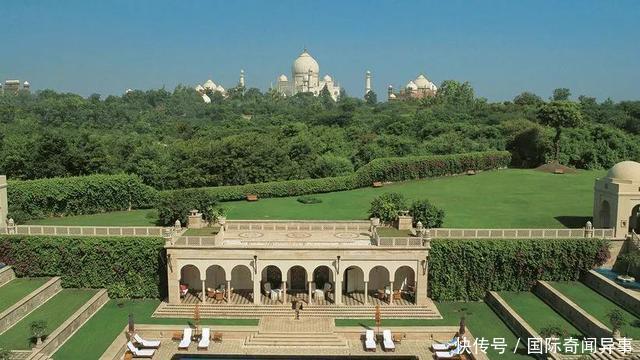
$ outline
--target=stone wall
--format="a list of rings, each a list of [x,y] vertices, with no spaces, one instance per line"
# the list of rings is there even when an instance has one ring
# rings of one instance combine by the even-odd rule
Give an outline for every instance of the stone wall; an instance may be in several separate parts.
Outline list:
[[[1,286],[7,283],[15,278],[15,274],[13,270],[10,266],[6,266],[0,269],[0,286]]]
[[[503,321],[516,335],[518,337],[526,344],[526,339],[533,338],[542,338],[519,314],[517,314],[497,292],[491,291],[487,293],[485,301]]]
[[[609,328],[584,310],[546,282],[539,280],[534,288],[535,293],[552,308],[566,318],[579,330],[589,337],[593,337],[602,338],[611,337],[612,332]]]
[[[41,345],[35,348],[30,358],[33,358],[41,354],[51,355],[61,347],[75,332],[105,304],[106,304],[109,299],[106,289],[101,289],[86,303],[72,315],[62,324],[49,335]]]
[[[582,282],[594,290],[635,315],[640,317],[640,293],[632,290],[626,289],[613,281],[595,271],[592,270],[582,276]]]
[[[60,277],[54,277],[43,285],[29,294],[12,306],[1,313],[0,314],[0,334],[2,333],[21,320],[25,316],[44,303],[56,294],[62,289]]]

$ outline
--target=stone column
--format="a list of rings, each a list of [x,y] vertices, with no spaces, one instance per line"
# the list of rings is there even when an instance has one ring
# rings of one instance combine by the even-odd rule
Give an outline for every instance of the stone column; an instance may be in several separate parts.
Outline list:
[[[171,304],[181,304],[180,295],[180,269],[178,269],[176,262],[172,256],[168,256],[167,277],[168,281],[167,285],[168,297],[168,302]]]
[[[312,286],[314,283],[313,281],[309,281],[308,290],[308,304],[311,304],[312,302]]]
[[[394,283],[393,281],[390,281],[390,285],[389,304],[392,305],[393,305],[393,297],[394,291],[393,287]]]
[[[231,281],[229,280],[227,280],[226,284],[227,302],[230,303],[231,303]]]
[[[365,305],[368,304],[368,281],[364,281],[364,303]]]
[[[253,304],[260,304],[261,302],[261,294],[260,279],[257,274],[254,274],[253,279]]]
[[[282,281],[282,301],[281,299],[282,304],[286,303],[287,301],[287,286],[286,281]]]
[[[427,259],[421,260],[416,272],[415,287],[415,305],[426,305],[428,297],[427,298],[428,270],[428,257]],[[421,262],[424,261],[424,263]]]
[[[334,292],[335,304],[340,305],[342,305],[342,275],[340,274],[335,277]]]
[[[202,303],[205,303],[206,295],[206,288],[205,281],[206,283],[206,278],[202,280]]]

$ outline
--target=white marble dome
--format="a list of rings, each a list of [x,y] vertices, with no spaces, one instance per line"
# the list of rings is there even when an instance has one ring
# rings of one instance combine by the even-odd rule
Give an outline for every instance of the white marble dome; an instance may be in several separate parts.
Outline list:
[[[204,89],[208,90],[215,91],[217,87],[215,83],[210,79],[206,81],[203,86],[204,88]]]
[[[288,79],[286,75],[285,74],[281,74],[278,79],[280,81],[288,81]]]
[[[307,75],[310,71],[315,74],[319,74],[319,66],[317,62],[305,49],[300,55],[293,63],[292,68],[292,72],[295,74],[300,74]]]
[[[219,84],[216,88],[216,91],[223,93],[225,92],[225,89],[220,85]]]
[[[409,81],[405,87],[408,90],[417,90],[418,88],[418,87],[413,81]]]
[[[640,182],[640,163],[633,161],[623,161],[614,165],[608,172],[607,177],[620,180],[631,180],[635,182]]]
[[[423,74],[420,74],[414,81],[414,82],[419,89],[424,89],[429,88],[431,83],[430,82]]]
[[[195,88],[196,91],[200,92],[204,91],[204,90],[203,86],[199,85],[198,84]]]
[[[326,74],[323,78],[323,80],[326,82],[331,82],[332,80],[331,76],[327,74],[327,76]]]

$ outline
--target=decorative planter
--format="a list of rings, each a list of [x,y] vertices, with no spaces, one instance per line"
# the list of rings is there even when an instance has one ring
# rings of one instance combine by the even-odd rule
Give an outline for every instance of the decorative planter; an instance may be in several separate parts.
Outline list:
[[[226,222],[226,216],[221,216],[219,217],[218,218],[218,223],[222,226],[224,226]]]
[[[370,217],[371,225],[375,227],[376,227],[380,225],[380,219],[376,217],[372,217],[371,219]]]

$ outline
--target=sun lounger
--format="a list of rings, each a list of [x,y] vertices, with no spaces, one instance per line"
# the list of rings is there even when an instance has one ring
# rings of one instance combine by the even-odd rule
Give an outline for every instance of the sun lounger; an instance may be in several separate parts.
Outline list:
[[[132,342],[128,342],[127,344],[128,350],[132,353],[135,358],[139,358],[143,357],[146,358],[150,358],[154,356],[155,350],[153,349],[139,349],[134,346]]]
[[[141,337],[137,334],[135,334],[134,337],[135,342],[137,342],[140,347],[145,348],[158,348],[160,345],[161,341],[159,340],[147,340]]]
[[[192,329],[190,328],[185,328],[183,331],[183,336],[178,346],[178,349],[188,349],[189,346],[191,342],[192,334]]]
[[[461,358],[460,353],[460,349],[459,347],[448,351],[436,351],[435,356],[436,354],[436,359],[459,359]]]
[[[366,330],[365,335],[365,349],[368,351],[376,351],[376,344],[375,340],[374,331],[372,330]]]
[[[448,351],[453,348],[457,348],[458,344],[458,337],[454,336],[449,342],[445,343],[436,344],[432,344],[432,349],[435,351]]]
[[[388,330],[383,330],[383,346],[385,351],[395,351],[395,345],[393,341],[391,331],[387,329]]]
[[[201,339],[198,344],[198,349],[208,349],[210,341],[210,329],[208,328],[203,328],[202,331],[202,335]]]

